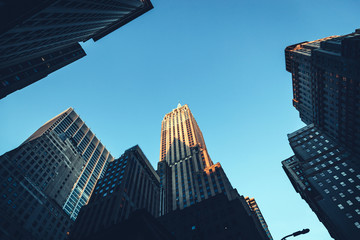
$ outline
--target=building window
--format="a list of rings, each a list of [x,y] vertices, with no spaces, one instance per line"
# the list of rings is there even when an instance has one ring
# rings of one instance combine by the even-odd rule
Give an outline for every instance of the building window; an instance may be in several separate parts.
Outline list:
[[[357,228],[360,228],[360,226],[359,222],[356,222],[354,223]]]

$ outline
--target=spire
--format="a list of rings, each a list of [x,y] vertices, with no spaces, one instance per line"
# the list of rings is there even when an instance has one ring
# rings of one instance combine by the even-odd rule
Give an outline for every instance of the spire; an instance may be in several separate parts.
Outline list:
[[[181,106],[180,102],[179,100],[177,107],[178,108],[182,107]]]

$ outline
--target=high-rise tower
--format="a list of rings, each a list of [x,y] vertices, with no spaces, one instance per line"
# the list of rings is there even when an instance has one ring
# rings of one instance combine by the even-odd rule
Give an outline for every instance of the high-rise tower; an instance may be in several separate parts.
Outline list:
[[[58,135],[53,132],[49,132],[37,138],[22,145],[15,149],[0,156],[0,183],[2,187],[0,189],[0,210],[0,239],[5,240],[12,240],[33,239],[46,240],[50,239],[57,240],[65,240],[70,227],[73,223],[69,216],[63,211],[62,207],[67,199],[80,175],[84,162],[83,158],[77,153],[69,139],[64,135]]]
[[[331,236],[337,239],[358,239],[360,235],[360,181],[360,100],[359,96],[360,88],[360,28],[353,33],[341,36],[332,36],[317,40],[288,46],[285,50],[286,70],[292,74],[293,92],[293,105],[299,111],[301,120],[309,125],[287,136],[295,155],[283,161],[283,167],[295,189],[308,204],[328,230]]]
[[[112,161],[114,158],[106,148],[74,110],[73,108],[70,108],[47,122],[41,127],[24,142],[23,145],[45,134],[52,132],[58,135],[64,134],[69,138],[75,149],[82,157],[84,161],[84,166],[78,179],[75,185],[67,199],[63,205],[63,209],[70,215],[71,219],[75,220],[82,206],[87,203],[95,185],[103,170],[106,166],[107,162]]]
[[[178,104],[177,108],[165,115],[162,122],[161,133],[160,160],[158,164],[158,173],[160,177],[161,196],[161,210],[159,219],[178,239],[229,239],[233,238],[250,239],[271,239],[270,232],[262,226],[255,210],[250,208],[243,196],[239,195],[231,185],[224,171],[219,163],[214,164],[209,156],[202,133],[195,119],[187,105],[182,106]],[[228,215],[220,217],[214,217],[225,212],[224,208],[228,209],[230,205],[233,216]],[[211,216],[209,211],[204,209],[213,209]],[[229,224],[231,218],[233,224]]]
[[[119,224],[128,219],[135,210],[144,209],[154,217],[157,217],[159,213],[159,177],[147,158],[138,145],[137,145],[124,152],[121,157],[109,163],[106,171],[103,176],[98,182],[88,204],[82,208],[73,228],[71,232],[70,239],[88,239],[95,234],[102,235],[99,239],[103,239],[104,233],[109,232],[111,228],[118,228]],[[122,231],[121,237],[127,239],[127,235],[131,234],[126,231]],[[133,234],[144,230],[143,226],[137,226],[137,230]],[[112,234],[115,235],[106,239],[116,239],[117,232]]]
[[[324,225],[334,239],[358,239],[360,236],[360,169],[357,158],[326,134],[322,133],[313,123],[288,135],[290,144],[293,150],[295,155],[283,161],[282,162],[283,168],[295,189],[308,204]]]
[[[204,139],[199,127],[188,106],[186,105],[182,106],[178,104],[177,108],[165,115],[162,121],[161,134],[160,161],[158,165],[158,172],[163,191],[162,214],[169,212],[178,208],[182,209],[195,203],[208,198],[220,192],[227,194],[233,189],[222,168],[220,163],[213,164],[207,151]]]
[[[153,8],[150,0],[114,0],[110,1],[102,0],[93,1],[71,0],[3,0],[0,5],[0,54],[0,99],[11,93],[37,81],[54,71],[83,57],[85,53],[78,43],[91,39],[97,41],[112,32]]]
[[[289,46],[285,50],[286,66],[286,70],[292,74],[293,92],[293,105],[299,111],[301,120],[307,124],[313,123],[327,134],[341,143],[347,146],[350,150],[360,154],[360,101],[359,97],[360,87],[360,28],[353,33],[341,36],[333,36],[313,41],[301,43]]]

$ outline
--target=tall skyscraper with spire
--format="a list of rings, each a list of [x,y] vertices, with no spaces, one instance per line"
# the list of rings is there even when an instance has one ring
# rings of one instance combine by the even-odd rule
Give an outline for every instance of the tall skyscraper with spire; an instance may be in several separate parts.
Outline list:
[[[183,106],[179,103],[176,108],[164,116],[161,127],[160,160],[158,164],[158,173],[160,177],[161,195],[161,216],[160,221],[172,232],[180,239],[216,239],[220,236],[242,237],[242,239],[272,239],[267,227],[262,226],[259,219],[254,210],[250,208],[243,196],[239,195],[236,189],[233,188],[226,175],[220,163],[213,163],[210,157],[201,131],[192,113],[186,104]],[[204,208],[211,208],[215,211],[221,212],[223,207],[233,205],[233,211],[237,211],[235,218],[237,219],[231,227],[227,223],[231,215],[224,217],[220,220],[216,220],[213,216],[208,216],[205,211],[200,210]],[[193,228],[186,228],[183,222],[187,223],[191,222]],[[207,221],[211,221],[211,223],[202,224]],[[219,229],[219,225],[225,225]]]
[[[222,192],[228,194],[233,189],[219,163],[214,164],[209,156],[202,133],[192,113],[187,105],[181,106],[180,102],[175,110],[174,108],[170,113],[166,114],[162,121],[161,134],[160,159],[158,166],[158,171],[163,191],[162,204],[162,215],[176,209],[182,209],[189,206]]]
[[[219,163],[213,164],[208,154],[203,136],[188,106],[179,105],[165,116],[162,122],[160,160],[156,173],[138,146],[129,149],[117,160],[110,162],[103,178],[99,180],[88,205],[82,208],[70,235],[70,239],[74,240],[87,239],[116,239],[120,236],[125,239],[133,239],[133,236],[146,236],[146,239],[239,239],[268,240],[272,238],[258,207],[256,208],[247,203],[244,197],[239,195],[232,187]],[[134,211],[140,208],[146,209],[151,214],[135,213]]]

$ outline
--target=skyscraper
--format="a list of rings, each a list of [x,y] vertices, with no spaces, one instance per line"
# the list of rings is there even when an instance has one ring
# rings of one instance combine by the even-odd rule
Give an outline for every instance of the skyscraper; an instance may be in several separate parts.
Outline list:
[[[55,50],[50,53],[38,55],[35,55],[30,58],[2,68],[0,66],[0,99],[5,97],[9,94],[15,91],[23,88],[45,77],[49,74],[81,58],[86,55],[85,51],[82,48],[78,43],[71,45],[61,48]]]
[[[94,234],[98,234],[101,236],[110,229],[127,219],[136,209],[144,209],[154,217],[157,217],[159,213],[160,194],[159,177],[142,151],[137,145],[124,152],[121,157],[109,163],[107,169],[102,178],[98,181],[93,194],[88,204],[82,208],[74,226],[71,232],[71,239],[87,239]],[[120,235],[126,238],[125,234],[130,235],[131,233],[124,231]],[[137,226],[138,231],[145,230],[141,226]],[[118,234],[115,232],[113,238]]]
[[[115,159],[80,117],[72,108],[70,108],[48,121],[26,140],[22,145],[32,141],[40,137],[45,134],[52,133],[59,135],[63,134],[68,137],[73,146],[74,150],[84,159],[84,165],[80,175],[65,202],[62,206],[66,213],[74,220],[79,212],[81,207],[88,201],[98,178],[99,178],[104,168],[106,168],[106,163]]]
[[[72,223],[70,216],[65,213],[62,208],[73,188],[81,173],[82,168],[85,163],[83,158],[77,153],[69,139],[64,135],[58,135],[52,132],[49,132],[15,149],[0,156],[0,185],[1,183],[0,193],[0,238],[5,240],[36,239],[42,240],[54,239],[58,240],[65,239]]]
[[[78,0],[6,0],[1,2],[0,9],[0,58],[0,98],[1,98],[42,78],[48,74],[84,56],[84,52],[78,43],[93,39],[95,42],[127,23],[153,8],[150,0],[124,0],[85,2]],[[67,54],[71,48],[77,48],[71,54]],[[36,61],[41,58],[41,62]]]
[[[360,237],[360,196],[360,164],[360,126],[359,121],[360,100],[359,96],[360,86],[360,30],[358,29],[353,33],[341,36],[333,36],[313,41],[301,43],[289,46],[285,49],[286,70],[292,73],[293,91],[293,104],[300,114],[300,119],[309,125],[287,136],[295,155],[282,162],[284,169],[295,189],[309,205],[328,230],[331,236],[337,239],[354,239]]]
[[[178,208],[182,209],[215,195],[218,193],[230,194],[233,189],[222,168],[220,163],[213,164],[208,153],[203,136],[188,106],[186,105],[182,106],[178,104],[177,108],[165,115],[162,121],[161,130],[160,161],[158,164],[158,172],[163,192],[162,201],[162,214],[167,213]]]
[[[333,36],[313,41],[301,43],[289,46],[285,49],[286,65],[286,70],[292,74],[293,90],[293,105],[299,111],[301,120],[307,124],[313,123],[330,136],[346,146],[350,150],[360,154],[360,101],[359,97],[360,87],[360,28],[353,33],[341,36]]]
[[[308,204],[328,230],[331,236],[336,239],[357,239],[360,235],[360,169],[358,159],[343,147],[326,134],[320,131],[313,123],[288,135],[290,144],[293,150],[295,155],[287,159],[282,162],[283,168],[295,189]]]
[[[158,164],[158,173],[160,177],[161,195],[161,216],[159,220],[179,239],[229,239],[233,238],[256,239],[271,239],[271,234],[267,235],[257,214],[248,204],[244,198],[238,194],[236,189],[232,187],[220,163],[213,164],[206,147],[202,133],[188,106],[178,104],[177,108],[166,114],[162,121],[161,129],[160,160]],[[224,215],[224,211],[228,211],[227,207],[231,208],[234,214]],[[209,215],[210,208],[215,213]]]

